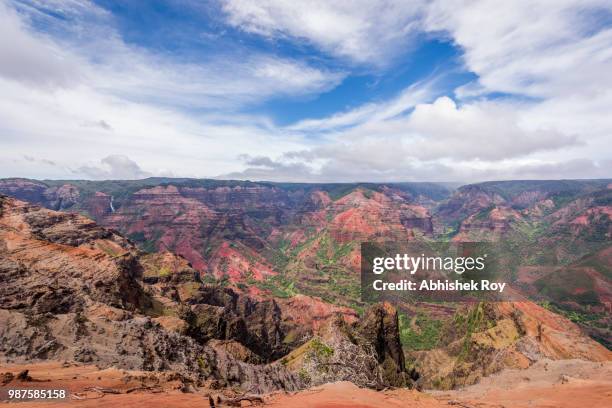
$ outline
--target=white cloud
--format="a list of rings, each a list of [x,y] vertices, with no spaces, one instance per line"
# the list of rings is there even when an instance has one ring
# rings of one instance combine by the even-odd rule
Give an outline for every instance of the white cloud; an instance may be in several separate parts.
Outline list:
[[[598,92],[612,86],[612,48],[612,27],[604,22],[612,11],[612,3],[604,0],[565,0],[536,2],[525,0],[503,2],[492,0],[454,2],[434,1],[429,7],[424,20],[424,30],[443,32],[464,51],[464,60],[468,69],[479,76],[479,83],[490,91],[499,91],[538,97],[550,97],[577,93]]]
[[[418,18],[425,2],[417,0],[413,1],[397,0],[374,1],[366,0],[353,1],[263,0],[259,1],[237,0],[222,0],[223,6],[229,23],[246,31],[272,38],[281,37],[290,37],[304,40],[335,56],[346,58],[356,62],[372,64],[377,66],[386,65],[396,52],[405,52],[410,43],[411,37],[418,27]]]
[[[463,159],[496,160],[523,156],[546,150],[556,150],[560,148],[580,144],[576,136],[545,129],[531,130],[522,128],[519,123],[520,113],[523,108],[519,104],[504,102],[481,101],[458,107],[453,100],[447,97],[440,97],[434,103],[417,105],[409,120],[406,128],[422,136],[412,144],[414,156],[424,159],[446,158]]]
[[[0,102],[0,137],[2,144],[0,151],[0,173],[4,176],[54,177],[67,178],[75,175],[60,169],[68,168],[77,169],[87,163],[96,162],[103,157],[116,154],[125,154],[155,175],[169,169],[178,176],[208,176],[239,170],[242,164],[235,159],[239,153],[265,151],[269,154],[280,154],[285,151],[304,148],[298,138],[283,135],[277,130],[246,116],[199,115],[195,118],[174,110],[146,104],[129,102],[111,95],[80,87],[57,90],[50,92],[0,78],[0,88],[4,92]],[[25,161],[14,163],[12,158],[24,155],[55,160],[60,166],[52,171]],[[112,130],[100,125],[100,121],[109,124]]]
[[[277,161],[265,156],[252,157],[248,155],[241,155],[240,157],[248,167],[244,170],[223,174],[216,177],[220,179],[238,179],[256,181],[273,181],[282,182],[286,181],[303,182],[309,182],[316,181],[316,177],[310,167],[304,163]]]
[[[0,1],[0,75],[36,84],[55,86],[84,86],[133,101],[191,108],[237,108],[245,104],[259,102],[272,97],[314,94],[328,90],[340,82],[346,74],[318,68],[297,60],[252,51],[245,55],[229,52],[211,56],[203,62],[184,61],[161,53],[155,54],[140,47],[126,44],[120,36],[106,12],[88,1],[66,0],[25,6],[21,4],[21,15]],[[28,19],[42,21],[48,32],[54,32],[53,37],[35,32],[29,25]],[[48,7],[54,13],[45,13]]]
[[[419,24],[424,31],[447,37],[463,50],[466,68],[477,75],[479,79],[455,89],[460,105],[445,96],[431,102],[432,91],[407,103],[384,102],[364,105],[345,112],[314,120],[303,120],[290,128],[295,131],[318,132],[325,135],[317,146],[285,154],[285,160],[309,162],[312,179],[359,180],[399,179],[476,180],[502,178],[610,177],[610,136],[612,132],[612,117],[609,113],[612,96],[612,28],[605,21],[612,11],[611,3],[601,1],[505,2],[483,0],[456,2],[437,1],[427,7]],[[265,2],[254,15],[249,9],[243,13],[245,30],[261,30],[266,35],[290,34],[300,36],[298,28],[287,27],[293,20],[289,18],[279,23],[279,5]],[[314,36],[301,35],[324,49],[330,45]],[[505,92],[516,96],[494,99],[487,96],[490,92]],[[403,115],[386,114],[386,108],[395,105]],[[414,89],[405,89],[395,101],[414,94]],[[310,15],[320,12],[316,7]]]
[[[71,56],[66,54],[59,46],[43,37],[36,37],[26,32],[22,22],[16,12],[0,1],[0,75],[9,78],[34,85],[47,87],[64,86],[74,82],[79,75],[75,65],[76,60]]]
[[[232,53],[212,56],[200,64],[159,54],[125,43],[109,21],[113,17],[91,3],[77,0],[33,1],[20,3],[19,14],[0,0],[0,159],[1,176],[127,178],[173,173],[179,176],[209,177],[220,174],[234,178],[304,181],[469,180],[521,178],[600,177],[611,176],[610,150],[612,91],[612,32],[596,13],[610,4],[596,1],[516,2],[435,2],[430,5],[400,1],[339,2],[225,1],[223,6],[230,23],[252,34],[313,45],[350,64],[389,67],[394,57],[406,51],[416,35],[445,36],[463,50],[464,65],[479,78],[446,94],[455,94],[456,102],[442,93],[444,81],[436,78],[399,90],[394,98],[368,103],[321,118],[301,120],[285,127],[275,126],[269,118],[240,113],[264,100],[277,97],[315,95],[335,87],[348,73],[329,70],[300,60],[256,52],[243,56]],[[31,28],[33,19],[42,19],[50,34],[44,35]],[[69,25],[39,9],[46,7],[68,16]],[[493,99],[490,92],[507,92],[514,96]]]
[[[398,96],[384,102],[366,104],[353,109],[320,119],[308,119],[300,121],[287,128],[293,131],[322,132],[327,132],[349,127],[355,126],[369,122],[375,122],[387,120],[406,113],[418,104],[432,99],[436,92],[436,86],[437,78],[423,82],[419,82],[412,85],[401,91]]]
[[[364,181],[377,182],[425,181],[442,182],[472,182],[496,180],[609,178],[612,171],[612,160],[595,161],[588,158],[578,158],[570,160],[508,160],[492,162],[455,161],[440,160],[422,161],[400,157],[409,150],[394,145],[372,150],[372,146],[356,145],[343,148],[324,148],[315,153],[325,162],[322,166],[293,159],[289,161],[261,157],[255,162],[249,162],[245,170],[219,175],[220,179],[239,179],[293,182],[360,182]],[[387,162],[400,158],[391,167]],[[359,161],[358,153],[368,160]]]
[[[79,175],[84,174],[87,178],[104,180],[113,179],[140,179],[152,176],[152,174],[141,169],[139,165],[128,157],[124,155],[112,155],[104,158],[97,164],[81,166],[80,168],[74,171],[74,173]]]
[[[234,55],[216,56],[211,62],[198,64],[170,62],[142,51],[126,50],[127,56],[116,52],[125,45],[112,43],[104,45],[106,52],[104,64],[90,67],[92,81],[92,85],[102,92],[111,93],[133,101],[161,104],[182,108],[236,109],[246,105],[261,102],[272,97],[308,95],[315,94],[331,89],[343,79],[344,74],[315,68],[296,60],[259,54],[240,57]]]
[[[90,2],[68,1],[20,5],[20,14],[0,0],[0,30],[19,41],[1,35],[0,42],[4,55],[0,55],[0,142],[0,174],[4,176],[55,177],[107,177],[90,165],[109,155],[124,154],[139,163],[152,174],[167,174],[169,170],[180,176],[207,176],[238,170],[242,164],[234,159],[240,152],[265,149],[272,154],[303,147],[292,136],[280,137],[267,118],[247,115],[235,112],[246,104],[254,104],[273,97],[306,95],[326,90],[342,79],[343,74],[320,70],[303,62],[255,52],[244,56],[230,55],[212,57],[202,64],[182,62],[126,44],[106,20],[108,16]],[[30,25],[32,19],[42,19],[46,28],[53,36],[37,33]],[[25,155],[54,161],[59,164],[52,168],[21,158]],[[46,14],[37,7],[48,7],[54,10],[53,15]],[[65,13],[66,18],[55,18],[56,13]],[[196,115],[190,112],[192,108],[201,108]],[[81,169],[73,174],[70,169]],[[110,174],[121,174],[107,169]],[[64,65],[57,65],[58,58]]]

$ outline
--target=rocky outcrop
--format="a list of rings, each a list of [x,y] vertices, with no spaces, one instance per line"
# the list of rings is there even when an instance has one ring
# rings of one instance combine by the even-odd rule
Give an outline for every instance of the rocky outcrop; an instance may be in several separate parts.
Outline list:
[[[375,388],[406,384],[401,369],[403,362],[395,352],[398,344],[397,315],[386,306],[369,311],[361,326],[352,311],[337,307],[322,307],[321,301],[301,296],[294,300],[255,299],[228,288],[203,284],[185,259],[169,253],[143,255],[132,243],[111,230],[104,229],[82,216],[47,210],[0,195],[0,360],[22,361],[49,359],[95,364],[103,368],[112,366],[132,370],[174,372],[185,382],[217,388],[230,387],[246,392],[259,393],[277,390],[295,390],[312,384],[353,378],[359,384]],[[307,360],[312,372],[308,378],[287,366],[283,358],[296,347],[314,350],[315,357]],[[316,342],[322,339],[337,351],[329,364],[315,356],[327,355],[327,349]],[[321,314],[305,320],[298,315],[305,311]]]
[[[280,389],[294,390],[300,387],[299,379],[277,363],[257,366],[237,360],[223,347],[214,347],[173,330],[166,330],[163,325],[147,314],[155,311],[155,291],[148,289],[142,281],[140,254],[131,243],[113,232],[99,227],[82,216],[49,211],[0,195],[0,357],[13,360],[54,359],[99,364],[102,368],[113,365],[129,369],[156,371],[174,371],[187,381],[201,383],[213,381],[220,387],[241,387],[244,391],[260,393]]]
[[[397,311],[390,303],[383,303],[374,305],[366,311],[362,319],[356,323],[358,331],[368,343],[373,344],[375,348],[378,361],[383,369],[383,381],[387,384],[394,386],[403,386],[410,383],[406,369],[405,359],[399,334],[399,324]]]
[[[277,303],[273,299],[260,301],[255,300],[247,296],[238,294],[230,289],[224,289],[213,286],[203,286],[191,301],[193,303],[187,317],[189,325],[189,334],[200,341],[205,342],[211,339],[232,340],[238,341],[265,361],[276,359],[289,352],[290,344],[285,344],[283,340],[286,329],[282,327],[281,312]]]
[[[25,179],[13,178],[15,179],[8,179],[0,180],[0,192],[28,202],[46,207],[55,210],[66,210],[71,208],[77,204],[81,199],[79,191],[77,187],[69,183],[67,183],[51,187],[41,182]]]
[[[334,381],[349,381],[359,386],[380,389],[387,387],[399,387],[412,386],[413,380],[405,369],[404,358],[399,338],[398,317],[394,308],[388,304],[376,304],[366,311],[362,320],[350,324],[340,318],[329,321],[313,338],[281,359],[281,363],[311,386]]]
[[[430,351],[409,353],[416,361],[415,366],[421,376],[419,382],[422,387],[448,389],[476,383],[482,378],[506,368],[523,369],[545,358],[557,360],[575,358],[593,361],[612,361],[612,353],[600,344],[584,335],[578,327],[568,320],[526,300],[525,302],[482,303],[459,310],[451,321],[447,323],[441,336],[441,345]]]
[[[48,207],[54,210],[68,210],[75,206],[80,201],[80,193],[77,187],[71,184],[62,184],[64,185],[49,188],[45,190],[43,194]]]
[[[147,317],[135,316],[116,321],[86,311],[81,314],[61,314],[50,317],[36,316],[0,309],[0,354],[12,360],[50,359],[86,363],[94,363],[103,368],[113,366],[125,369],[149,371],[168,371],[177,373],[182,381],[201,385],[213,383],[216,388],[237,387],[245,392],[258,393],[280,390],[295,390],[301,388],[300,379],[278,364],[256,365],[240,362],[222,348],[202,345],[190,337],[167,331]]]
[[[144,306],[147,300],[136,281],[142,272],[136,257],[136,249],[128,241],[111,231],[99,227],[90,220],[78,215],[46,210],[12,199],[0,196],[0,301],[0,308],[19,310],[33,310],[38,313],[56,313],[75,312],[93,298],[111,305],[128,309],[133,309]]]

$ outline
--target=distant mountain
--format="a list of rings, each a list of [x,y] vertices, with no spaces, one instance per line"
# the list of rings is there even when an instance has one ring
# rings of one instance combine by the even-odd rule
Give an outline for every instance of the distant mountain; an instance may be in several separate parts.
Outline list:
[[[441,200],[448,198],[451,192],[446,186],[430,183],[369,184],[289,184],[187,179],[150,179],[135,181],[38,181],[22,179],[0,179],[0,192],[52,209],[79,213],[89,216],[102,225],[121,231],[146,252],[169,250],[185,257],[203,278],[227,279],[235,284],[251,282],[266,290],[268,277],[279,281],[275,284],[277,294],[291,291],[282,271],[290,264],[305,262],[309,270],[316,265],[331,267],[331,263],[340,262],[343,275],[356,263],[357,240],[376,237],[408,239],[416,234],[434,234],[430,210]],[[322,264],[316,257],[330,257]],[[317,294],[326,296],[326,291],[316,290]],[[303,292],[310,293],[305,286]]]
[[[0,179],[0,192],[52,209],[87,215],[101,225],[119,231],[141,250],[150,253],[169,251],[184,257],[202,281],[227,285],[237,292],[259,297],[291,298],[297,294],[320,297],[326,302],[361,310],[366,306],[360,299],[359,274],[360,259],[359,245],[362,241],[409,240],[502,241],[516,243],[523,259],[544,259],[559,265],[569,264],[609,246],[612,241],[612,180],[505,181],[470,184],[456,188],[434,183],[385,183],[311,184],[158,178],[130,181],[41,181],[22,179]],[[592,285],[589,279],[575,282],[574,293],[593,291],[597,304],[587,307],[560,300],[558,291],[542,291],[542,281],[531,280],[523,285],[526,291],[580,324],[604,344],[610,344],[605,330],[594,328],[605,323],[596,311],[608,304],[608,285]],[[450,318],[455,309],[437,307],[435,311],[437,317]],[[402,314],[419,313],[410,305],[402,305]]]

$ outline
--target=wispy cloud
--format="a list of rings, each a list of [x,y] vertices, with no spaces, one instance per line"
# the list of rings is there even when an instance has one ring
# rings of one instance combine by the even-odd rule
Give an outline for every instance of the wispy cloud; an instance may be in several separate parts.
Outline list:
[[[124,155],[112,155],[101,159],[99,163],[82,166],[78,169],[73,172],[79,175],[85,174],[88,178],[97,179],[140,179],[149,177],[153,174],[143,170],[135,161]]]
[[[335,131],[367,123],[385,121],[406,113],[412,109],[419,103],[430,101],[435,95],[440,93],[440,90],[436,88],[437,77],[429,80],[413,84],[400,92],[399,95],[387,101],[376,103],[369,103],[347,111],[334,114],[328,117],[320,119],[308,119],[300,121],[287,128],[294,131],[323,132]]]
[[[273,0],[254,1],[242,0],[221,0],[229,23],[248,32],[255,33],[269,38],[288,37],[312,44],[335,56],[345,58],[358,63],[365,63],[376,66],[384,66],[399,52],[406,52],[412,40],[412,36],[417,33],[419,18],[425,2],[417,0],[413,1],[396,0],[376,1],[317,1],[297,0],[293,1]]]
[[[36,84],[64,86],[86,86],[96,90],[134,101],[192,108],[236,108],[248,103],[260,102],[271,97],[312,94],[328,90],[338,84],[346,74],[312,66],[298,60],[255,51],[242,55],[230,51],[193,62],[125,43],[105,12],[89,2],[72,0],[55,2],[53,13],[45,12],[52,3],[32,3],[27,7],[20,3],[21,14],[1,3],[0,75]],[[27,23],[39,22],[45,26],[46,33],[35,32]]]
[[[297,97],[325,91],[339,82],[344,74],[310,66],[305,62],[256,51],[244,56],[229,54],[212,56],[203,63],[184,61],[125,43],[108,19],[108,14],[89,2],[73,0],[50,3],[27,2],[18,4],[19,12],[8,3],[0,2],[0,74],[0,87],[3,97],[0,101],[0,136],[3,145],[0,172],[7,176],[33,172],[17,168],[12,158],[27,155],[52,158],[66,168],[77,169],[77,177],[98,177],[78,162],[94,162],[103,157],[125,152],[156,174],[171,168],[175,174],[203,176],[238,168],[235,153],[228,146],[248,150],[256,150],[274,143],[271,152],[298,147],[293,138],[278,139],[267,118],[246,115],[239,110],[246,105],[253,106],[269,98],[284,96]],[[53,176],[44,167],[38,177]],[[34,26],[44,26],[45,32],[38,31]],[[22,167],[29,162],[18,161]]]
[[[0,2],[0,75],[4,77],[19,81],[34,86],[48,87],[64,86],[74,82],[79,75],[78,70],[78,61],[72,56],[67,53],[56,43],[42,36],[35,36],[28,32],[24,23],[15,10]]]
[[[358,2],[302,2],[221,0],[221,24],[229,24],[254,41],[264,41],[268,46],[251,48],[248,44],[207,55],[187,56],[138,45],[123,38],[110,12],[85,0],[0,1],[0,141],[0,172],[3,176],[125,178],[164,174],[300,181],[465,180],[522,177],[610,177],[610,149],[612,90],[612,31],[609,23],[612,7],[605,1],[511,2],[501,4],[497,1],[441,2],[370,1]],[[363,67],[372,67],[380,77],[393,70],[416,42],[425,37],[450,42],[461,51],[464,69],[477,79],[453,89],[443,80],[444,73],[400,87],[385,100],[347,101],[355,109],[330,111],[281,127],[259,109],[266,101],[311,98],[332,91],[353,71],[363,73]],[[323,52],[315,58],[304,57],[310,48]],[[281,52],[285,47],[294,47],[300,52]]]

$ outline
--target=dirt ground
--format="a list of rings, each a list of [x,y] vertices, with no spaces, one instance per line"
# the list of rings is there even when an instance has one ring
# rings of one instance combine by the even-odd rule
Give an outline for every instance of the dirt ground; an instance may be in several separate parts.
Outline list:
[[[612,407],[612,363],[595,363],[578,360],[551,361],[546,359],[535,364],[527,370],[508,370],[484,379],[480,383],[461,390],[422,392],[404,389],[388,390],[380,392],[359,388],[348,382],[332,383],[295,393],[279,393],[263,396],[263,405],[272,407],[311,408],[373,408],[392,407],[436,408],[443,407],[474,408],[535,408],[557,408],[572,407],[607,408]],[[170,374],[118,370],[113,368],[101,370],[91,365],[77,365],[58,362],[43,362],[35,364],[0,364],[0,389],[5,397],[8,388],[57,389],[66,389],[70,391],[70,398],[64,400],[19,402],[17,406],[21,408],[36,407],[121,407],[140,408],[163,407],[175,408],[190,407],[210,407],[209,396],[213,399],[217,407],[229,406],[225,403],[217,404],[217,397],[224,398],[222,391],[201,389],[182,392],[183,384]],[[11,373],[14,377],[27,369],[29,378],[24,381],[14,378],[3,386],[8,378],[4,373]],[[242,401],[242,406],[261,405],[258,401]]]
[[[580,360],[541,360],[525,370],[505,370],[500,373],[483,379],[477,384],[461,390],[455,390],[448,392],[431,392],[432,395],[441,400],[462,402],[469,407],[490,408],[510,407],[517,408],[529,407],[572,408],[577,407],[600,408],[607,408],[612,407],[612,362],[591,362]]]

